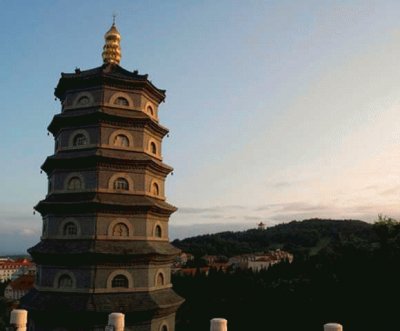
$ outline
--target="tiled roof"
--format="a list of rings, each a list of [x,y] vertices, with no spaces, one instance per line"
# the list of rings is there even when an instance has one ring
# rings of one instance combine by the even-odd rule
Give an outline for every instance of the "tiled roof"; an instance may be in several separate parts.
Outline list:
[[[10,283],[8,286],[9,286],[14,290],[28,290],[32,288],[34,283],[34,276],[32,275],[23,275],[18,278]]]
[[[155,311],[179,306],[184,300],[171,289],[165,289],[157,291],[147,292],[121,293],[100,294],[78,293],[62,293],[42,292],[32,289],[21,301],[21,306],[26,309],[34,308],[35,310],[44,311],[49,314],[59,311],[68,312],[74,312],[89,311],[109,313],[115,311],[121,311],[125,313],[138,313],[148,311]],[[133,295],[136,300],[131,300]]]

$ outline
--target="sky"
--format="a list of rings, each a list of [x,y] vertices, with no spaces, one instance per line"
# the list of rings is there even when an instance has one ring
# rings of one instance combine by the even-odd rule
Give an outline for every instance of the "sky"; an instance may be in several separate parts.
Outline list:
[[[164,0],[137,1],[66,0],[52,1],[0,1],[1,61],[0,96],[1,101],[0,178],[0,255],[23,251],[40,240],[41,216],[33,213],[33,206],[45,197],[47,185],[46,174],[40,172],[40,166],[53,149],[53,140],[46,129],[53,116],[61,111],[53,93],[61,72],[73,72],[76,66],[83,70],[102,65],[101,55],[104,33],[110,28],[113,13],[117,14],[117,26],[122,36],[122,67],[149,74],[150,79],[157,87],[168,90],[166,102],[160,106],[160,122],[170,129],[170,136],[163,141],[163,160],[174,168],[174,174],[166,179],[167,200],[180,209],[170,217],[170,239],[218,231],[254,228],[260,220],[268,225],[314,217],[338,219],[359,219],[372,222],[381,214],[399,219],[400,169],[400,1],[244,1],[226,0],[212,1]]]

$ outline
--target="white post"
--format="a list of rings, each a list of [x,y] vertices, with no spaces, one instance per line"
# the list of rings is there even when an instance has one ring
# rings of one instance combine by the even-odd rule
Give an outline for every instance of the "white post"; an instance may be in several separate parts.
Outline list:
[[[222,318],[212,318],[210,322],[210,331],[227,331],[227,320]]]
[[[324,325],[324,331],[343,331],[343,328],[341,324],[333,323],[328,323]]]
[[[106,330],[120,331],[124,331],[125,321],[125,315],[122,313],[110,313],[108,317],[108,324],[106,328]]]
[[[27,327],[27,317],[28,313],[27,310],[21,309],[15,309],[11,311],[10,319],[10,323],[13,327],[15,331],[26,331]]]

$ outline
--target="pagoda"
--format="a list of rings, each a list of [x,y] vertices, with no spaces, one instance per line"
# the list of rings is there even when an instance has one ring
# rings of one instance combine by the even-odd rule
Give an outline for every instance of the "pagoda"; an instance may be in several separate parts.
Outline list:
[[[34,208],[42,215],[43,228],[40,242],[28,250],[37,265],[37,273],[34,289],[21,300],[21,306],[29,311],[29,330],[103,330],[107,322],[107,315],[112,312],[121,312],[125,314],[125,330],[150,331],[173,331],[175,327],[175,313],[184,300],[171,289],[171,264],[179,251],[168,242],[168,218],[177,209],[165,201],[165,179],[174,170],[162,161],[162,140],[169,130],[161,125],[158,118],[159,104],[165,100],[165,91],[158,88],[149,81],[148,76],[125,70],[120,65],[120,35],[114,23],[105,36],[105,43],[102,54],[103,66],[88,70],[75,69],[75,73],[62,73],[54,94],[61,102],[61,113],[54,116],[48,128],[55,138],[54,154],[48,157],[42,166],[48,177],[48,194]]]

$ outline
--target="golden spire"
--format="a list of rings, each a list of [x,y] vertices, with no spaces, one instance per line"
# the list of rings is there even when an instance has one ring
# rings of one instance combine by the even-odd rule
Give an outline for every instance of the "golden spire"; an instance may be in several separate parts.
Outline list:
[[[105,64],[119,64],[121,57],[120,41],[121,37],[120,34],[115,25],[115,15],[113,15],[113,23],[110,29],[106,33],[104,37],[105,39],[105,44],[103,47],[102,57]]]

